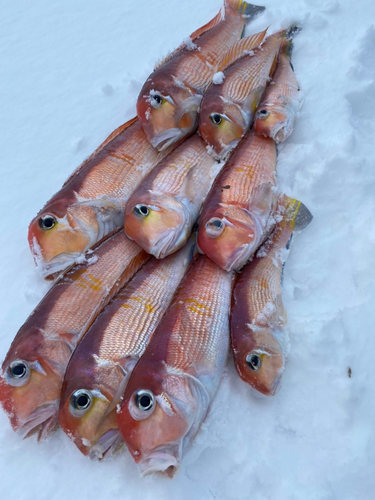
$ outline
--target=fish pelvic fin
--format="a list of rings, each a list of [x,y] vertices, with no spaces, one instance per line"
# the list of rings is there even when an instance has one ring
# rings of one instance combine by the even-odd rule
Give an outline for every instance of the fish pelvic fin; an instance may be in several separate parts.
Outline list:
[[[233,45],[225,54],[219,63],[217,70],[218,72],[226,70],[230,66],[243,57],[250,54],[252,50],[253,50],[261,45],[266,35],[268,28],[258,33],[242,39]]]

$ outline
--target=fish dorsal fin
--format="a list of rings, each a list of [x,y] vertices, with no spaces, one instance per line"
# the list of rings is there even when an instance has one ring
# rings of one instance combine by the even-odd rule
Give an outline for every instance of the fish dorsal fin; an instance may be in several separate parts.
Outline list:
[[[263,31],[258,33],[242,39],[236,43],[226,52],[224,56],[221,60],[218,66],[217,70],[218,72],[223,71],[226,69],[239,59],[243,57],[256,48],[260,46],[264,39],[268,28]]]
[[[65,182],[63,185],[63,187],[87,165],[101,150],[119,135],[125,130],[136,122],[139,118],[135,117],[124,124],[120,126],[112,132],[98,148],[77,168],[73,172]]]

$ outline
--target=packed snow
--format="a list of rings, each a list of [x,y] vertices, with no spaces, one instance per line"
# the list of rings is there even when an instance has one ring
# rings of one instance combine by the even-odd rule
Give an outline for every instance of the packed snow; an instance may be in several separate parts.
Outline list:
[[[0,410],[0,442],[1,498],[37,499],[120,499],[331,500],[372,500],[375,495],[375,411],[373,358],[375,354],[374,315],[375,281],[375,153],[374,149],[375,73],[375,3],[370,1],[328,0],[267,0],[265,13],[247,27],[247,35],[270,26],[271,32],[295,23],[303,28],[296,39],[292,61],[305,98],[293,135],[279,147],[278,174],[280,190],[301,200],[315,216],[311,225],[295,238],[284,272],[284,303],[288,312],[291,348],[280,392],[271,398],[255,396],[236,374],[231,358],[213,406],[174,480],[158,476],[140,477],[130,455],[125,452],[108,461],[94,462],[83,456],[60,430],[40,445],[33,437],[23,441],[12,431],[7,416]],[[191,33],[211,19],[221,7],[220,0],[155,0],[151,2],[67,0],[59,2],[17,0],[3,3],[0,23],[1,107],[1,271],[0,358],[4,357],[15,334],[50,286],[38,276],[26,241],[28,223],[76,167],[120,124],[134,116],[137,95],[157,60],[179,45]]]

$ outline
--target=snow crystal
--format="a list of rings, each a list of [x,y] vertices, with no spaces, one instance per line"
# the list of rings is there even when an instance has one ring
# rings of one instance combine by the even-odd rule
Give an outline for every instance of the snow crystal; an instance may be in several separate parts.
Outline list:
[[[225,76],[223,72],[218,72],[214,74],[212,80],[214,84],[222,84],[225,78]]]

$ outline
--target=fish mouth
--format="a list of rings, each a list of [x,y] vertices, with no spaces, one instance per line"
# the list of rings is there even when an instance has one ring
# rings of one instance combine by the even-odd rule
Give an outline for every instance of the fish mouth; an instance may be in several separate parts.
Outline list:
[[[147,457],[138,463],[138,468],[141,476],[156,472],[163,472],[167,473],[169,477],[172,477],[180,467],[181,457],[181,447],[180,443],[171,443],[157,448],[150,453]]]
[[[57,427],[58,417],[59,400],[57,399],[42,405],[35,409],[21,425],[17,429],[18,434],[24,439],[35,433],[38,433],[37,441],[42,441]]]
[[[119,429],[110,429],[101,436],[96,443],[91,449],[89,455],[92,460],[99,460],[112,456],[120,449],[124,442],[120,433]]]
[[[151,141],[152,146],[160,151],[164,151],[167,148],[172,144],[178,141],[178,139],[184,135],[183,131],[178,128],[171,128],[157,134]]]
[[[226,161],[233,150],[237,146],[240,141],[240,139],[233,139],[229,144],[225,145],[223,143],[223,148],[221,152],[218,154],[215,153],[213,156],[216,161],[221,162]]]
[[[277,144],[285,140],[285,139],[288,135],[288,120],[286,119],[276,124],[272,129],[270,136],[276,143]]]

